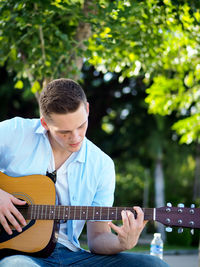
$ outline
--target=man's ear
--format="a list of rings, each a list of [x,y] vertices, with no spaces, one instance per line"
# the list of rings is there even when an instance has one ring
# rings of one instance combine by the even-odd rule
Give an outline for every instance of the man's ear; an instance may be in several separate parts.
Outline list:
[[[48,126],[43,116],[40,118],[40,119],[42,126],[47,130],[49,130]]]
[[[89,117],[89,103],[87,101],[86,106],[86,110],[88,114]]]

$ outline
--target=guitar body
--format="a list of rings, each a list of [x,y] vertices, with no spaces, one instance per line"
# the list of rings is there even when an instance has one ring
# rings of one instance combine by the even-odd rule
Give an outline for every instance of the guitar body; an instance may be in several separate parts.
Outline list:
[[[1,225],[0,232],[0,241],[1,257],[6,255],[19,254],[25,254],[27,253],[36,256],[48,256],[53,250],[55,246],[56,242],[56,231],[58,230],[59,226],[58,222],[53,220],[27,220],[27,226],[23,227],[23,231],[20,233],[13,229],[13,233],[11,236],[7,234]],[[0,188],[5,191],[11,194],[20,199],[25,200],[29,204],[40,204],[55,205],[56,196],[54,183],[48,177],[41,175],[33,175],[22,177],[11,177],[4,174],[0,172]]]

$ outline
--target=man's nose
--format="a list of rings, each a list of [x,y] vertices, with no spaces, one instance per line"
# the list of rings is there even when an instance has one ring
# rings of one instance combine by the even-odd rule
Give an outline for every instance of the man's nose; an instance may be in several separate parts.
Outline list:
[[[71,136],[71,140],[77,141],[76,140],[78,139],[79,135],[78,130],[74,130],[73,132],[72,130]]]

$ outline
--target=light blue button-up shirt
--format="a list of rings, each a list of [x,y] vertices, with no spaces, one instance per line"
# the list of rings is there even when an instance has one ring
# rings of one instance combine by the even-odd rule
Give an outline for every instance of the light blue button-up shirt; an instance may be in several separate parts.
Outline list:
[[[40,174],[45,175],[49,165],[52,154],[52,150],[46,134],[46,131],[41,124],[39,119],[25,119],[17,117],[10,120],[0,122],[0,171],[1,171],[10,176],[16,177],[34,174]],[[68,167],[68,179],[70,203],[72,205],[79,206],[112,206],[115,186],[115,174],[114,165],[112,159],[90,141],[86,137],[75,159]],[[85,221],[69,220],[68,223],[68,238],[74,245],[79,246],[78,238],[83,228]]]

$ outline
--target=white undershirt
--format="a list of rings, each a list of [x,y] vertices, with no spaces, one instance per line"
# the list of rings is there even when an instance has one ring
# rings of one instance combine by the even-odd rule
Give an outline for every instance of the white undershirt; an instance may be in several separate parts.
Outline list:
[[[57,170],[56,174],[57,174],[55,186],[56,188],[56,205],[63,205],[67,206],[70,205],[69,195],[68,180],[67,178],[68,176],[67,170],[69,165],[74,159],[76,156],[76,152],[75,152],[70,155],[70,156]],[[58,242],[65,246],[71,250],[73,251],[77,251],[80,249],[75,246],[68,240],[67,231],[67,223],[62,223],[62,221],[61,220],[58,238]],[[53,155],[52,155],[48,170],[49,174],[55,170],[55,164]]]

